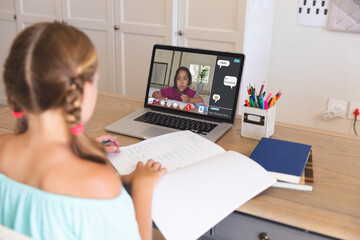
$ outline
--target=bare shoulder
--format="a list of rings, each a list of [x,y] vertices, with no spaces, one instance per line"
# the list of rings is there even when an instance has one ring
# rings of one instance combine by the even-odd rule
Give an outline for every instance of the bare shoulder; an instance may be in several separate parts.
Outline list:
[[[74,157],[74,161],[68,161],[61,166],[55,166],[45,175],[42,187],[43,190],[60,194],[84,198],[103,199],[110,199],[118,197],[121,193],[122,185],[120,178],[113,169],[109,166]]]
[[[120,176],[116,173],[114,169],[107,165],[102,165],[95,163],[90,162],[87,170],[85,170],[83,179],[79,180],[88,194],[90,195],[89,197],[103,198],[107,199],[112,198],[119,196],[122,187],[122,183],[120,179]]]

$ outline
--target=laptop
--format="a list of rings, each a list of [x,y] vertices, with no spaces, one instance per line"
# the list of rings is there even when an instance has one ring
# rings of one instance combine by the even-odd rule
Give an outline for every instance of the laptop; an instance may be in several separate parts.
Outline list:
[[[105,127],[107,131],[143,139],[146,139],[175,131],[190,130],[214,142],[221,138],[224,134],[232,128],[236,112],[237,101],[244,62],[244,55],[239,53],[223,52],[163,45],[154,45],[152,55],[147,86],[144,101],[144,107]]]

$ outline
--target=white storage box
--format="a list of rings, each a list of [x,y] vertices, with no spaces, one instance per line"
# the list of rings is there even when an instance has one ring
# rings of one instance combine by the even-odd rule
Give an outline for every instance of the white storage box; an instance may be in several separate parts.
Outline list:
[[[266,110],[258,108],[243,106],[242,114],[241,136],[245,137],[259,140],[263,137],[269,137],[274,134],[275,126],[275,120],[276,104],[270,108]]]

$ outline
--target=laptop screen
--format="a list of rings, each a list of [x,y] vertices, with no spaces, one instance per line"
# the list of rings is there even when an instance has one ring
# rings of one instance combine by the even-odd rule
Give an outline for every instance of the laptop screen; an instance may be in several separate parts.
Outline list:
[[[244,54],[220,52],[171,46],[155,45],[153,51],[149,75],[149,80],[146,94],[145,107],[162,110],[182,115],[195,116],[204,119],[223,121],[233,123],[236,110],[236,106],[244,60]]]

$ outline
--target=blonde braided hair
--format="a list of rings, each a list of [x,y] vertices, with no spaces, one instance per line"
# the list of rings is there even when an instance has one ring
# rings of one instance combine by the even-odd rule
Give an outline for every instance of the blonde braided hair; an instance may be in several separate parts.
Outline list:
[[[64,112],[64,117],[70,129],[81,122],[81,103],[83,92],[84,81],[93,82],[98,65],[97,60],[97,56],[95,48],[89,39],[84,33],[73,27],[57,23],[38,23],[27,28],[18,35],[11,46],[10,52],[4,66],[4,79],[6,92],[9,105],[15,111],[24,111],[27,113],[39,114],[50,109],[57,109],[62,108]],[[105,151],[102,145],[84,134],[78,136],[71,136],[71,149],[78,156],[93,161],[101,163],[108,163]],[[26,113],[25,116],[17,120],[17,124],[15,132],[19,134],[26,132],[28,127]]]

